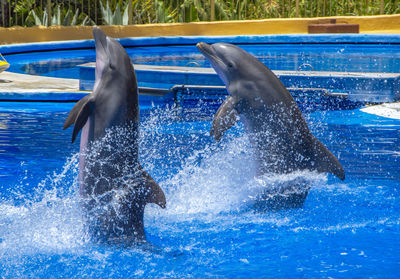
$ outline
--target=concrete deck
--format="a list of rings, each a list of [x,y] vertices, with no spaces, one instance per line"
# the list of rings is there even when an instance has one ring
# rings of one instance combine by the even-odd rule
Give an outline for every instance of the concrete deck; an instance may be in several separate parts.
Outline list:
[[[346,93],[351,101],[357,102],[380,103],[392,102],[400,99],[400,73],[379,73],[357,72],[333,72],[311,71],[285,71],[275,70],[273,71],[287,88],[315,88]],[[176,85],[207,86],[223,86],[223,83],[216,73],[213,68],[170,66],[140,65],[134,65],[137,78],[140,86],[150,85],[153,87],[169,89]],[[95,78],[95,63],[88,63],[79,66],[80,70],[80,90],[92,90]]]
[[[77,101],[90,92],[79,90],[79,80],[31,75],[15,73],[6,71],[0,74],[0,101],[45,101],[70,102]],[[169,67],[145,65],[134,65],[137,72],[146,72],[150,74],[153,72],[171,72],[207,74],[215,75],[214,69],[209,68],[187,67]],[[150,103],[155,101],[169,102],[174,99],[174,86],[168,89],[159,89],[140,87],[139,90],[141,100]],[[400,102],[385,104],[374,106],[369,106],[363,109],[364,112],[390,118],[400,119]],[[347,77],[351,76],[359,78],[380,78],[386,80],[399,75],[397,74],[352,73],[345,73]],[[292,73],[298,76],[307,75],[311,73],[301,72],[291,73],[282,71],[275,71],[277,75],[291,76]],[[212,89],[219,89],[221,95],[227,95],[225,87],[213,85]],[[320,72],[312,73],[321,77],[329,77],[332,73]],[[288,88],[292,94],[296,95],[300,89],[292,88]],[[91,68],[95,65],[89,63],[83,66],[83,68]],[[328,95],[317,88],[313,88],[314,93],[320,90],[322,95]],[[198,90],[202,91],[208,86],[199,86]],[[336,78],[341,74],[335,73]]]
[[[5,71],[0,74],[0,101],[36,101],[59,102],[74,102],[79,100],[83,97],[91,92],[91,90],[85,91],[83,90],[79,90],[79,79],[74,79],[58,78],[42,76],[15,73]],[[159,89],[143,87],[139,87],[139,97],[142,103],[155,104],[159,102],[164,103],[170,103],[174,101],[173,93],[166,89]]]
[[[15,73],[6,71],[0,74],[0,100],[3,101],[77,101],[89,92],[79,90],[79,80],[75,79],[70,79],[47,77]]]
[[[360,110],[363,111],[363,112],[380,116],[388,118],[396,119],[400,119],[400,102],[395,102],[397,103],[380,104],[382,105],[369,106]]]
[[[79,80],[73,79],[69,79],[48,77],[33,75],[22,74],[10,72],[6,71],[0,74],[0,93],[65,93],[76,93],[84,91],[79,91]]]

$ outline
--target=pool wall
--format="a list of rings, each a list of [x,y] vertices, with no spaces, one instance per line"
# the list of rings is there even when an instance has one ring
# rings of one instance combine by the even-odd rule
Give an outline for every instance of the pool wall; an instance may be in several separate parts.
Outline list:
[[[327,94],[347,94],[350,100],[375,103],[396,101],[400,99],[400,76],[396,74],[346,73],[346,76],[339,77],[332,74],[314,72],[314,74],[307,74],[307,72],[280,73],[276,72],[286,86],[303,90],[313,88],[327,90]],[[124,47],[141,46],[194,45],[198,42],[203,41],[209,43],[222,42],[228,42],[242,44],[361,44],[391,44],[400,45],[400,34],[319,34],[315,35],[301,34],[291,34],[287,35],[217,36],[156,37],[128,38],[118,39]],[[16,44],[0,46],[0,53],[7,54],[26,53],[40,51],[94,48],[94,40],[81,40],[79,41],[68,41],[22,44]],[[222,85],[219,79],[214,72],[198,74],[188,73],[175,73],[171,71],[165,74],[161,80],[171,82],[163,89],[169,89],[175,85],[207,85],[218,86]],[[81,72],[80,88],[76,88],[76,91],[91,91],[94,78],[94,68]],[[154,75],[160,75],[162,71],[138,71],[139,81],[146,83],[147,79],[154,82]],[[19,93],[18,100],[46,100],[43,94],[39,98],[37,94],[26,94],[21,97]],[[11,84],[6,91],[0,92],[4,100],[14,100]],[[67,96],[59,95],[61,101],[75,100],[77,95],[68,94],[75,97],[71,98]],[[214,83],[203,84],[195,81],[203,80],[205,75]],[[158,94],[153,97],[158,100],[165,94]],[[53,94],[49,101],[55,100]],[[331,92],[335,89],[340,92]],[[150,99],[149,95],[144,99]]]
[[[138,37],[124,38],[116,39],[125,47],[152,46],[187,45],[194,45],[198,42],[216,43],[221,42],[241,44],[393,44],[400,45],[400,31],[399,34],[293,34],[265,35],[205,36],[173,36],[151,37]],[[88,39],[86,40],[62,41],[41,42],[3,45],[0,46],[0,51],[3,55],[8,54],[25,53],[30,52],[56,50],[67,50],[76,49],[95,48],[94,39]]]
[[[295,34],[307,33],[308,24],[313,23],[318,20],[335,18],[339,22],[346,22],[352,24],[359,24],[361,33],[400,33],[400,15],[384,15],[380,16],[350,16],[307,18],[275,19],[232,21],[201,22],[187,23],[152,24],[121,26],[102,26],[102,28],[107,35],[117,38],[134,37],[188,36],[211,36],[234,35],[286,34]],[[56,26],[46,27],[41,26],[26,28],[22,27],[0,28],[0,44],[24,43],[33,42],[57,41],[70,40],[82,40],[92,38],[92,27],[88,26]]]

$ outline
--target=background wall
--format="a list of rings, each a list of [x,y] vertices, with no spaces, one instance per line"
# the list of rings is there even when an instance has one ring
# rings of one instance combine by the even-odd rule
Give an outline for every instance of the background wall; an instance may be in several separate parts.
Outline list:
[[[272,34],[284,34],[307,33],[307,25],[328,18],[311,18],[297,19],[273,19],[246,21],[232,21],[210,22],[159,24],[127,25],[128,26],[102,26],[102,28],[107,35],[118,38],[129,37],[177,36],[204,35],[210,36],[215,35],[243,35]],[[0,44],[5,44],[35,42],[73,40],[92,39],[92,26],[52,26],[48,27],[38,26],[25,28],[21,27],[0,28]],[[339,22],[343,22],[359,24],[361,33],[400,33],[400,15],[386,15],[384,16],[350,17],[334,17]]]

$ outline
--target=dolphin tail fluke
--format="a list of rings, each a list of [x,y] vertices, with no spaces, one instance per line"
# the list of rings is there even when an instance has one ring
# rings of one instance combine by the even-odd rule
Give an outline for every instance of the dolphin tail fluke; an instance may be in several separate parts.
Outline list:
[[[314,138],[314,140],[315,146],[314,144],[316,155],[315,153],[316,159],[314,169],[315,167],[317,171],[322,172],[327,172],[333,174],[339,178],[339,179],[344,180],[345,178],[345,173],[343,167],[339,161],[326,147],[326,146],[321,143],[318,139]]]
[[[147,188],[149,195],[146,201],[148,203],[152,203],[156,204],[162,208],[166,208],[166,200],[165,195],[162,189],[148,173],[144,171],[143,175],[145,179],[145,185]]]
[[[74,124],[73,134],[72,135],[72,142],[74,142],[79,131],[82,129],[86,122],[92,110],[93,102],[92,95],[87,95],[78,102],[71,110],[64,124],[63,129],[65,129]]]
[[[214,136],[215,140],[219,141],[224,133],[233,126],[234,126],[236,122],[238,117],[238,113],[235,107],[237,103],[237,99],[229,95],[223,103],[219,108],[215,115],[212,123],[212,127],[210,133],[211,136]]]

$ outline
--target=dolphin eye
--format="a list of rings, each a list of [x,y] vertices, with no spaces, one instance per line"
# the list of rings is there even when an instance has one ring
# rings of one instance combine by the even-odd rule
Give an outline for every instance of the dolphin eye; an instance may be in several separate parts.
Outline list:
[[[230,69],[231,68],[233,67],[233,64],[230,62],[228,62],[227,65]]]

